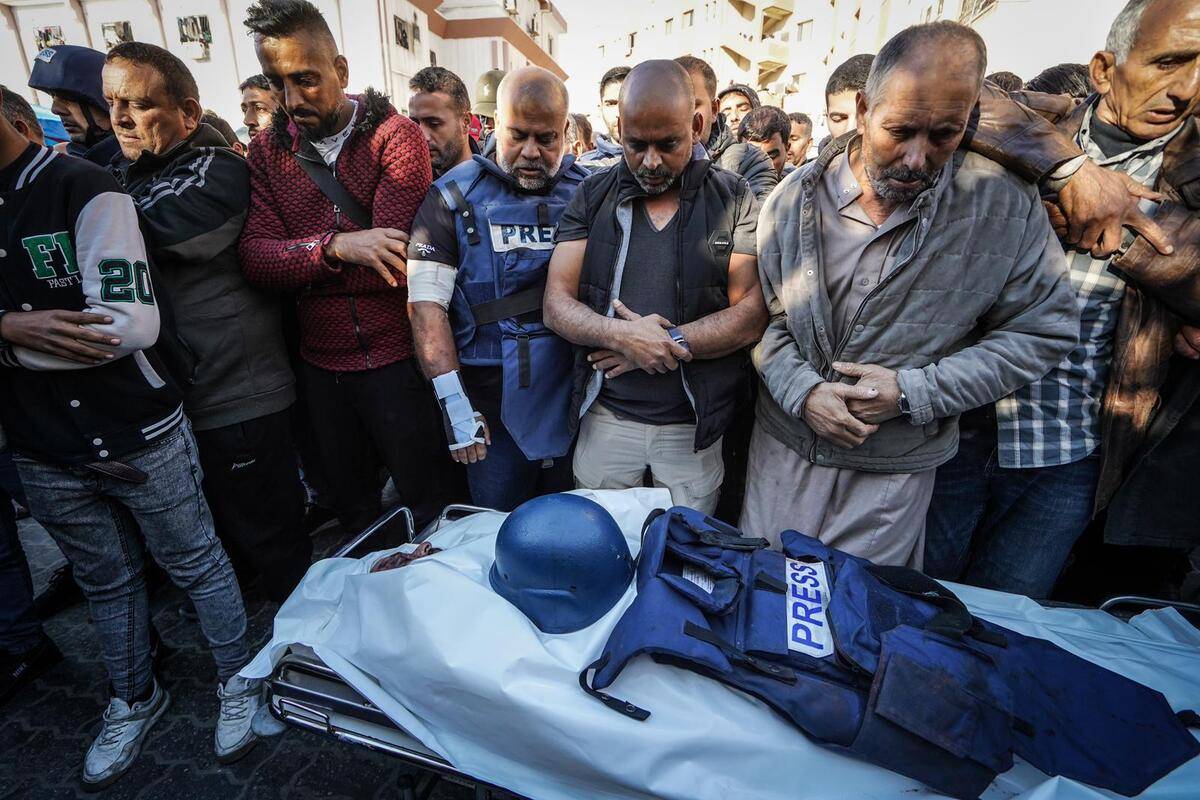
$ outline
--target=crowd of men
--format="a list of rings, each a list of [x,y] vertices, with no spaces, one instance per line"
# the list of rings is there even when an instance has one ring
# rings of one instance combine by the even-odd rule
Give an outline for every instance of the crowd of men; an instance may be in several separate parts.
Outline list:
[[[174,54],[136,41],[102,52],[62,45],[37,54],[28,86],[48,94],[72,142],[49,149],[30,106],[5,88],[0,128],[0,410],[0,693],[8,697],[63,658],[39,622],[76,585],[87,602],[107,669],[111,700],[81,768],[86,788],[106,787],[126,771],[170,700],[155,676],[148,590],[163,574],[184,591],[216,661],[219,712],[214,744],[218,761],[237,760],[255,744],[262,685],[236,675],[248,659],[242,586],[282,603],[312,562],[311,528],[333,515],[349,535],[379,516],[384,475],[421,527],[456,500],[506,510],[544,492],[665,486],[673,499],[775,542],[790,528],[876,562],[1044,599],[1086,527],[1101,518],[1106,541],[1187,550],[1200,544],[1189,468],[1200,445],[1200,125],[1200,6],[1188,0],[1130,0],[1088,65],[1058,64],[1030,81],[988,71],[985,44],[971,28],[945,21],[912,27],[835,69],[826,89],[826,138],[814,147],[813,117],[764,104],[749,85],[720,85],[711,65],[691,55],[607,70],[600,84],[596,132],[555,75],[536,66],[482,76],[474,109],[460,76],[432,66],[411,78],[406,117],[374,89],[348,95],[349,66],[318,9],[306,0],[259,0],[245,19],[263,72],[238,86],[250,146],[204,109],[194,77]],[[56,580],[57,601],[36,599],[14,521],[14,500],[48,530],[70,565]]]

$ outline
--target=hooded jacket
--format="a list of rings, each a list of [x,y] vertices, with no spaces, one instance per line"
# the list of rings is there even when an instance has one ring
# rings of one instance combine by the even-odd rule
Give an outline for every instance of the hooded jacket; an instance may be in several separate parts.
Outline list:
[[[162,155],[145,152],[134,162],[119,154],[112,164],[113,173],[135,200],[153,262],[173,303],[176,339],[182,350],[180,378],[185,392],[185,410],[197,430],[209,430],[251,420],[286,409],[295,401],[294,381],[282,335],[280,299],[248,284],[238,260],[237,245],[250,202],[249,169],[244,159],[229,149],[218,131],[202,123],[190,137]]]
[[[244,274],[255,286],[297,294],[301,358],[319,368],[335,372],[372,370],[412,356],[411,332],[407,312],[407,286],[402,277],[397,288],[390,287],[372,268],[337,261],[326,255],[325,246],[334,233],[361,230],[329,200],[296,162],[301,137],[296,126],[280,111],[267,135],[256,136],[249,157],[251,192],[249,215],[238,246]],[[433,178],[428,148],[419,126],[396,112],[387,97],[369,88],[363,95],[353,97],[359,105],[351,122],[354,129],[344,144],[333,167],[339,182],[371,213],[373,226],[408,231]]]
[[[611,166],[623,158],[623,147],[603,134],[596,134],[594,138],[595,148],[581,155],[576,163],[590,170],[595,171]]]

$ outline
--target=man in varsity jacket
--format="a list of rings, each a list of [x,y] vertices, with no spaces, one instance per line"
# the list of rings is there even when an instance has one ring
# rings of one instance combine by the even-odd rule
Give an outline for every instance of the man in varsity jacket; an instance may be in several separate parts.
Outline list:
[[[221,704],[216,739],[218,758],[236,758],[256,742],[249,722],[261,692],[235,675],[249,658],[244,638],[246,619],[240,592],[228,558],[215,536],[211,515],[200,491],[201,472],[194,439],[182,410],[180,393],[153,347],[159,335],[161,298],[156,297],[133,203],[103,168],[28,142],[6,119],[0,118],[0,422],[6,433],[33,514],[65,552],[90,606],[113,694],[101,728],[84,759],[82,780],[89,789],[110,785],[132,764],[148,731],[166,710],[169,698],[152,673],[149,640],[150,615],[141,559],[145,549],[191,597],[217,664]]]

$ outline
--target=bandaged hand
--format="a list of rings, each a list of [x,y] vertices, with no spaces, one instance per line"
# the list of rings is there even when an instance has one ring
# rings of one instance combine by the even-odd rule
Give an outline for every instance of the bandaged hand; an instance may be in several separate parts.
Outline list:
[[[455,370],[433,378],[433,385],[442,411],[450,453],[453,460],[463,464],[473,464],[486,458],[486,446],[491,444],[489,430],[484,416],[473,409],[460,380],[459,371]]]

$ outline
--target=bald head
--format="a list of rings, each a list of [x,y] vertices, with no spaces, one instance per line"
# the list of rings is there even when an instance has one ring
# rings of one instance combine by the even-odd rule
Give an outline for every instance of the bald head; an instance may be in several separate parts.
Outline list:
[[[522,190],[539,194],[551,187],[561,165],[565,144],[569,100],[565,86],[559,78],[548,71],[537,67],[525,67],[507,74],[498,86],[496,110],[496,161]]]
[[[693,143],[699,140],[704,124],[703,116],[695,107],[693,84],[687,70],[672,60],[655,60],[641,63],[628,74],[621,89],[619,126],[626,164],[647,194],[656,195],[672,190],[691,158]]]
[[[497,93],[497,117],[518,115],[525,116],[537,113],[545,113],[561,119],[565,127],[569,103],[567,90],[564,83],[552,73],[540,67],[530,66],[508,73],[500,83]]]
[[[620,115],[623,120],[627,114],[639,114],[649,111],[666,113],[685,119],[691,119],[695,106],[693,84],[687,71],[679,64],[671,60],[650,60],[639,64],[628,74],[622,86],[620,96]]]

